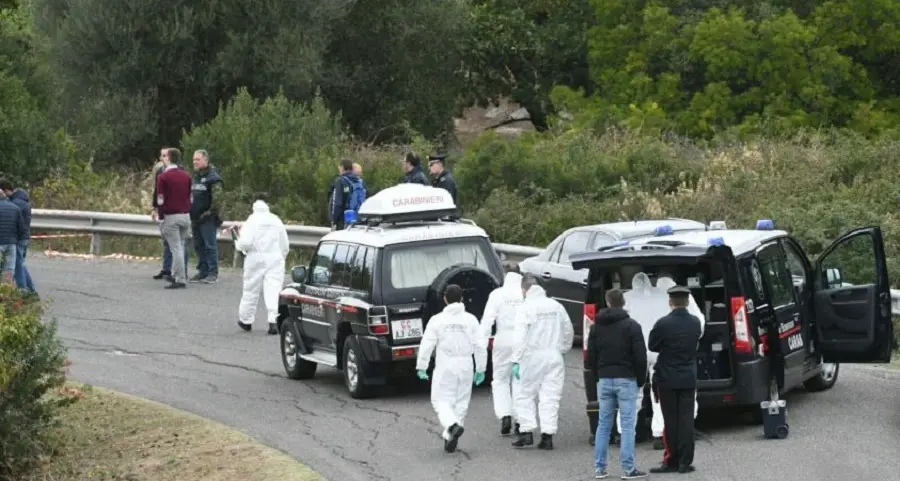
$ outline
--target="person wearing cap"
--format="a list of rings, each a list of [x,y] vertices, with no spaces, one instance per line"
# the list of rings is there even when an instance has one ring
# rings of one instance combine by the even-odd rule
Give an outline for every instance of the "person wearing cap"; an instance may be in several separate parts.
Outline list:
[[[405,173],[398,183],[411,183],[425,185],[430,185],[426,175],[422,169],[421,164],[421,158],[416,154],[412,152],[405,153],[402,166]]]
[[[429,156],[429,170],[432,177],[432,186],[441,188],[447,191],[450,195],[455,205],[459,206],[458,201],[458,193],[457,184],[455,179],[451,172],[446,169],[445,164],[446,155],[442,154],[440,155],[433,155]]]
[[[687,287],[675,285],[667,290],[671,312],[658,320],[649,335],[648,349],[658,354],[653,375],[653,383],[656,387],[664,422],[663,442],[664,452],[662,465],[651,469],[651,473],[688,473],[694,471],[693,463],[695,443],[694,438],[694,402],[697,379],[697,349],[702,332],[700,319],[688,312],[691,292]]]

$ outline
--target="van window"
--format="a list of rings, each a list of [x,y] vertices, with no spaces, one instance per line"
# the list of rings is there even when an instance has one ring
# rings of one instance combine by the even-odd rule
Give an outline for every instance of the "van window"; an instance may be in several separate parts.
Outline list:
[[[773,308],[778,308],[791,305],[795,303],[793,283],[786,259],[780,255],[780,250],[775,246],[773,250],[777,249],[779,252],[773,252],[768,255],[760,255],[759,260],[759,269],[765,283],[768,288],[771,303]]]
[[[358,245],[339,244],[333,257],[329,285],[339,287],[350,287],[350,261],[352,260]]]
[[[388,276],[392,289],[428,288],[437,276],[447,268],[459,264],[470,264],[490,272],[494,272],[488,260],[492,254],[488,242],[482,238],[467,238],[465,239],[455,239],[451,242],[427,245],[417,243],[412,245],[391,247],[387,256]]]
[[[372,286],[371,281],[372,269],[376,252],[375,248],[364,246],[360,246],[357,250],[351,269],[351,288],[356,290],[368,292]]]

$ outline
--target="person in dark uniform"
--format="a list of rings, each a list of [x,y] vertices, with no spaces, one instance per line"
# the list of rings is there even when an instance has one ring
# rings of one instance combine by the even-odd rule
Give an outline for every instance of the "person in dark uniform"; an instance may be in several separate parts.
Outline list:
[[[432,176],[432,186],[441,188],[445,190],[450,194],[454,204],[458,206],[458,193],[457,184],[455,179],[451,172],[446,169],[445,164],[446,155],[443,154],[439,155],[433,155],[429,156],[429,169]]]
[[[661,466],[650,469],[651,473],[688,473],[694,471],[693,462],[695,446],[694,435],[694,400],[697,378],[696,358],[698,345],[701,335],[701,321],[688,312],[690,289],[677,285],[667,290],[671,312],[658,320],[649,334],[648,349],[658,354],[652,381],[657,393],[665,424],[663,436],[664,454]]]
[[[421,158],[416,154],[412,152],[409,152],[405,154],[403,161],[403,167],[405,174],[400,180],[399,183],[414,183],[428,186],[430,183],[421,166]]]

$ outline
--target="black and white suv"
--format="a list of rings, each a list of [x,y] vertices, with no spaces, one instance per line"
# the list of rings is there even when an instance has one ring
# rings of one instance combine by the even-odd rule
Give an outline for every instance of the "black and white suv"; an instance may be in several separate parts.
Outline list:
[[[589,328],[598,310],[604,307],[604,292],[612,287],[628,289],[635,273],[644,272],[654,281],[662,272],[672,276],[678,284],[688,286],[706,318],[705,331],[698,349],[698,402],[700,407],[749,406],[758,415],[760,403],[771,398],[775,390],[782,393],[802,386],[811,391],[829,390],[837,380],[839,363],[890,362],[892,349],[891,295],[881,229],[876,226],[857,228],[836,239],[813,263],[799,243],[785,231],[775,230],[772,220],[761,220],[755,230],[715,230],[669,234],[636,240],[570,256],[574,269],[589,269],[584,310],[585,329]],[[596,394],[588,390],[588,415],[593,433],[596,426]],[[596,385],[585,366],[585,386]]]
[[[469,221],[456,220],[457,209],[448,193],[443,189],[415,184],[402,184],[381,191],[364,202],[359,211],[360,222],[346,229],[332,232],[322,238],[309,265],[292,268],[292,282],[281,291],[278,323],[282,360],[287,375],[293,379],[308,379],[314,376],[318,365],[322,364],[342,370],[347,388],[353,398],[364,398],[374,394],[373,389],[393,379],[412,375],[421,338],[430,317],[444,308],[443,293],[447,285],[456,284],[462,286],[467,310],[480,319],[490,292],[502,283],[503,274],[501,262],[486,232]]]

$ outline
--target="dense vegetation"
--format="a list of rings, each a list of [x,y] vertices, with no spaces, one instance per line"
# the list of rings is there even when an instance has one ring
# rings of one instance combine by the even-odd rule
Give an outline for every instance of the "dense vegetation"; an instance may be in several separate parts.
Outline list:
[[[226,182],[228,217],[245,217],[250,193],[268,190],[279,213],[293,222],[324,224],[326,186],[340,157],[349,156],[364,163],[367,182],[381,189],[397,180],[403,150],[448,150],[461,188],[463,209],[503,242],[542,245],[567,226],[610,219],[669,216],[727,220],[732,225],[750,225],[758,217],[771,217],[803,238],[814,255],[842,231],[864,222],[884,225],[890,254],[900,249],[895,220],[900,98],[900,3],[883,0],[772,0],[751,5],[731,0],[558,0],[340,1],[218,0],[202,11],[185,1],[6,0],[0,26],[0,173],[31,184],[39,206],[146,212],[151,188],[146,172],[161,145],[209,149]],[[504,97],[526,107],[538,132],[512,140],[488,133],[463,150],[454,143],[454,118],[465,107]]]
[[[56,333],[56,324],[42,322],[43,306],[32,297],[23,298],[18,290],[6,284],[0,284],[0,479],[20,479],[20,475],[34,467],[41,457],[49,454],[54,435],[52,428],[56,425],[58,410],[73,400],[69,397],[60,393],[65,379],[65,351]]]

